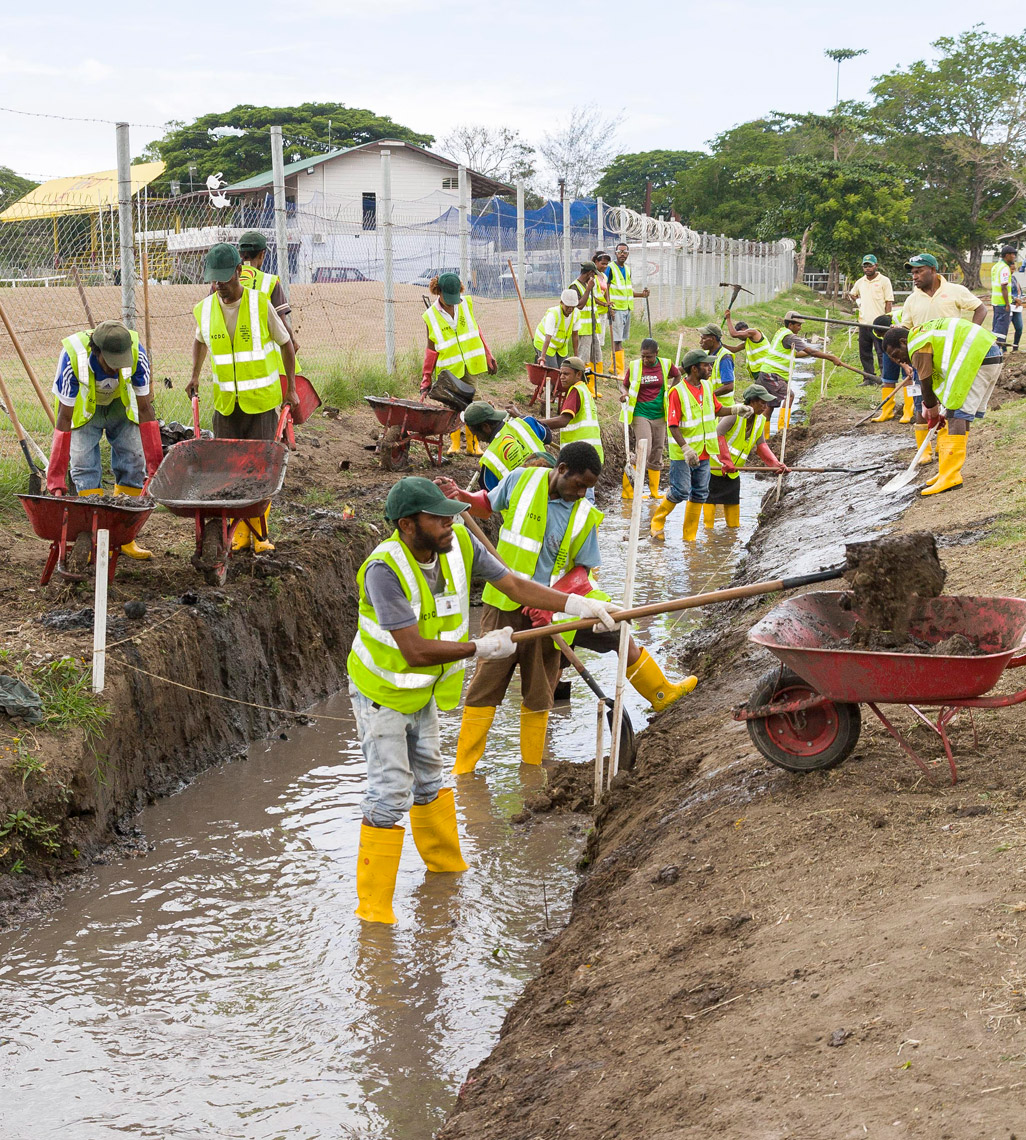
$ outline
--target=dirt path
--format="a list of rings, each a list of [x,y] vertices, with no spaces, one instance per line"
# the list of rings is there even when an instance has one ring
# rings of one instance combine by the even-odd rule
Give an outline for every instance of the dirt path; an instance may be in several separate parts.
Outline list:
[[[936,1140],[1024,1135],[1026,966],[1019,942],[1026,928],[1023,738],[1026,716],[1021,708],[978,715],[979,748],[965,722],[955,729],[961,781],[928,783],[866,712],[856,753],[836,770],[796,777],[765,763],[727,710],[746,699],[772,658],[749,647],[745,634],[766,603],[727,611],[682,656],[704,675],[695,696],[665,713],[644,735],[636,774],[623,778],[600,812],[571,921],[509,1016],[494,1054],[470,1074],[442,1140],[637,1136],[652,1140],[800,1140],[917,1136]],[[1010,408],[973,430],[965,490],[914,503],[899,525],[937,532],[951,593],[1020,593],[1024,542],[1019,536],[1005,439],[1021,410]],[[828,400],[819,406],[810,436],[853,420],[857,413]],[[773,548],[773,510],[754,544]],[[923,730],[915,739],[932,761],[940,751]],[[869,431],[908,431],[894,424]]]

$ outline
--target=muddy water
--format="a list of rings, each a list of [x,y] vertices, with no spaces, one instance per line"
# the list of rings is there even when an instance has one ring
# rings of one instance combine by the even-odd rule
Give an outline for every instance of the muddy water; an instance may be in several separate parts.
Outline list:
[[[518,694],[513,690],[499,713],[479,773],[459,781],[458,810],[469,874],[428,877],[408,838],[396,888],[397,928],[365,927],[353,916],[355,863],[364,768],[344,694],[312,710],[321,720],[251,749],[247,760],[208,772],[176,796],[146,809],[137,821],[153,849],[141,857],[95,868],[59,911],[30,929],[0,936],[0,1136],[5,1140],[111,1140],[128,1136],[157,1140],[375,1138],[428,1139],[444,1118],[465,1075],[492,1047],[506,1009],[538,965],[546,938],[565,921],[586,819],[541,817],[527,829],[508,823],[544,775],[518,765]],[[634,601],[641,603],[715,588],[728,582],[756,519],[766,480],[745,476],[741,531],[700,526],[698,542],[686,550],[681,540],[682,506],[669,519],[665,546],[643,542]],[[773,549],[793,573],[804,552],[819,566],[834,542],[860,536],[879,521],[859,513],[860,485],[841,476],[832,510],[852,520],[853,532],[822,520],[824,541],[811,541],[809,527]],[[556,759],[587,761],[593,755],[595,703],[578,680],[571,705],[553,714],[548,749]],[[609,504],[602,532],[603,586],[615,597],[622,591],[630,504]],[[702,617],[688,610],[642,624],[634,635],[664,661],[666,644]],[[587,656],[600,681],[612,691],[616,658]],[[443,717],[443,751],[454,755],[458,716]],[[647,720],[643,700],[628,688],[627,709],[639,729]],[[857,446],[883,449],[875,436]]]

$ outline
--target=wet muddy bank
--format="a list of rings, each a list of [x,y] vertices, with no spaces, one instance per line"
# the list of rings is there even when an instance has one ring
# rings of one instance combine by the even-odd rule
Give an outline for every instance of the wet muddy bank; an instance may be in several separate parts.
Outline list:
[[[303,512],[296,525],[305,537],[280,543],[272,559],[236,558],[226,587],[212,590],[194,583],[180,597],[149,596],[142,621],[129,622],[113,613],[103,701],[108,718],[94,737],[72,730],[53,740],[41,739],[52,780],[21,780],[10,770],[0,787],[0,815],[23,810],[55,827],[58,849],[47,856],[28,849],[23,873],[0,876],[0,927],[27,918],[57,903],[80,871],[146,843],[131,820],[144,804],[174,792],[207,767],[240,757],[248,745],[296,719],[285,710],[301,710],[341,688],[356,618],[356,570],[380,536],[374,526]],[[88,654],[92,629],[73,630],[65,652]]]

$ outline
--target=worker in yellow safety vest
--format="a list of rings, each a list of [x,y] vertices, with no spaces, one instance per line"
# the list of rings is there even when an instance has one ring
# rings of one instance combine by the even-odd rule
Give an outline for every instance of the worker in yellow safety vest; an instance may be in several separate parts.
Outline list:
[[[794,392],[788,384],[793,372],[793,360],[810,358],[825,359],[838,367],[843,363],[837,355],[817,349],[800,337],[802,322],[801,315],[791,310],[782,319],[782,328],[775,334],[763,358],[759,383],[781,402],[777,426],[780,431],[789,423],[791,406],[794,398]]]
[[[550,369],[558,369],[566,357],[578,354],[581,317],[578,307],[579,295],[575,290],[568,288],[561,293],[559,303],[549,308],[536,328],[533,343],[537,353],[536,363]]]
[[[242,440],[272,440],[276,437],[279,406],[282,402],[281,378],[276,366],[279,350],[286,377],[285,401],[296,415],[299,407],[295,384],[295,357],[288,328],[271,307],[266,294],[242,287],[240,254],[234,245],[219,243],[210,248],[204,260],[204,282],[214,283],[217,289],[194,307],[196,328],[193,345],[191,378],[186,390],[190,398],[199,395],[200,373],[209,350],[211,360],[214,390],[213,437]],[[240,522],[233,537],[232,550],[252,547],[257,554],[274,550],[267,530],[270,506],[262,517]]]
[[[298,355],[298,345],[290,317],[291,307],[285,296],[279,275],[264,272],[262,267],[266,258],[267,238],[259,231],[246,231],[239,240],[239,250],[242,261],[240,279],[245,288],[255,289],[268,297],[271,307],[290,331],[294,354]],[[275,345],[279,374],[284,374],[284,368],[280,353]]]
[[[64,339],[53,386],[56,422],[46,480],[50,494],[65,495],[69,465],[73,482],[79,496],[103,495],[100,440],[105,433],[110,445],[115,494],[136,497],[160,465],[163,455],[159,426],[153,406],[148,358],[136,332],[114,320],[100,323],[95,329],[81,331]],[[141,561],[151,558],[152,554],[133,540],[120,546],[120,552]]]
[[[427,342],[422,370],[421,394],[423,399],[438,375],[445,370],[458,380],[464,380],[472,386],[485,374],[496,375],[497,366],[475,317],[473,299],[463,295],[463,284],[456,273],[444,273],[430,281],[429,290],[436,300],[422,314],[427,332]],[[482,452],[472,432],[466,429],[466,454],[480,457]],[[461,430],[451,432],[449,455],[460,454]]]
[[[560,446],[580,441],[592,444],[601,462],[605,461],[596,401],[586,380],[587,367],[582,357],[572,356],[566,358],[560,366],[561,381],[565,395],[558,415],[547,419],[539,418],[537,422],[543,428],[560,433]],[[594,503],[594,491],[589,489],[588,500]]]
[[[723,345],[723,335],[721,326],[711,323],[699,328],[699,347],[714,358],[710,383],[717,398],[733,394],[734,384],[734,357],[732,351]]]
[[[577,307],[580,313],[578,350],[581,358],[587,361],[590,371],[587,378],[587,384],[595,398],[602,398],[597,386],[596,376],[604,373],[603,350],[605,319],[608,308],[608,281],[604,271],[609,259],[605,254],[605,263],[600,271],[597,260],[582,262],[580,275],[567,287],[578,293],[580,297]]]
[[[649,297],[649,289],[635,290],[628,261],[630,251],[626,243],[620,242],[614,248],[614,260],[606,270],[609,283],[610,322],[613,358],[613,369],[616,374],[623,375],[625,368],[623,345],[629,339],[631,318],[636,298],[641,299]]]
[[[728,335],[742,342],[736,346],[729,346],[729,351],[735,354],[743,352],[750,379],[759,384],[764,359],[771,341],[758,329],[743,321],[733,322],[729,308],[725,313],[725,318]]]
[[[493,489],[501,479],[517,468],[524,466],[550,443],[551,433],[533,416],[520,416],[513,407],[510,413],[504,412],[485,401],[473,401],[460,416],[464,422],[486,446],[480,465],[480,483],[485,491]]]
[[[570,599],[547,586],[515,574],[492,555],[463,527],[452,524],[468,507],[447,497],[428,479],[412,477],[399,480],[388,493],[384,514],[396,529],[366,558],[357,575],[359,597],[358,628],[347,662],[350,695],[368,771],[357,865],[358,916],[368,922],[395,923],[393,895],[405,830],[398,823],[408,811],[414,842],[429,872],[460,872],[468,869],[460,849],[452,788],[444,788],[444,763],[439,742],[438,709],[451,710],[459,704],[467,661],[498,662],[511,660],[516,653],[511,622],[501,621],[469,640],[470,579],[483,578],[491,595],[513,606],[564,607]],[[581,599],[577,614],[607,616],[608,606]]]
[[[1012,278],[1017,258],[1016,247],[1005,244],[1000,251],[1000,259],[991,266],[991,304],[993,309],[992,330],[1000,343],[1003,350],[1008,351],[1007,338],[1011,322],[1012,302]]]
[[[710,454],[710,473],[709,496],[702,510],[705,527],[714,527],[716,507],[720,505],[728,528],[737,529],[740,525],[740,500],[741,482],[739,473],[745,466],[752,451],[756,451],[765,466],[775,471],[785,472],[789,470],[773,453],[764,437],[764,429],[773,409],[778,406],[778,401],[763,385],[753,384],[744,389],[743,400],[755,413],[749,418],[733,415],[719,419],[717,426],[717,451]]]
[[[640,357],[632,361],[622,381],[621,404],[621,422],[626,421],[633,429],[636,449],[641,439],[648,439],[647,475],[650,497],[658,500],[663,452],[666,442],[665,396],[669,386],[680,378],[679,369],[667,358],[658,357],[659,345],[653,338],[644,338],[640,346]],[[625,470],[622,477],[622,499],[629,500],[633,498],[634,488]]]
[[[975,420],[983,417],[1003,366],[1003,354],[994,334],[971,322],[954,317],[926,322],[910,331],[900,326],[889,329],[884,336],[883,349],[894,363],[913,367],[918,375],[927,430],[937,427],[938,475],[929,480],[921,495],[929,496],[960,487],[963,481],[961,472],[966,459],[969,426]]]

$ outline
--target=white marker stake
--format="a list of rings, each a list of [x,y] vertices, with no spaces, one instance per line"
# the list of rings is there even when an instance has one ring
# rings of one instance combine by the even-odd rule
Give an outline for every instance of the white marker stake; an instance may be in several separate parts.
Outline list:
[[[597,804],[601,798],[604,784],[604,730],[606,706],[604,701],[597,700],[597,720],[595,766],[594,771],[594,798],[593,802]]]
[[[551,418],[551,382],[548,372],[546,372],[545,387],[545,413],[546,419]]]
[[[679,368],[682,354],[684,339],[684,335],[683,332],[679,334],[677,350],[676,352],[675,367]]]
[[[791,382],[793,377],[795,362],[795,351],[792,345],[789,364],[788,379],[784,401],[781,407],[781,411],[778,415],[778,425],[779,423],[779,414],[783,414],[784,410],[788,412],[781,435],[780,462],[784,464],[790,413],[788,402],[791,394]],[[774,502],[779,502],[782,488],[783,473],[777,479]]]
[[[100,528],[97,532],[94,566],[95,574],[94,601],[94,630],[92,668],[92,691],[99,694],[104,690],[107,622],[107,585],[109,558],[109,530]]]
[[[829,350],[829,319],[830,313],[829,309],[825,309],[825,315],[823,351],[826,352]],[[821,363],[822,364],[821,377],[821,396],[826,396],[827,390],[826,359],[824,358]]]

